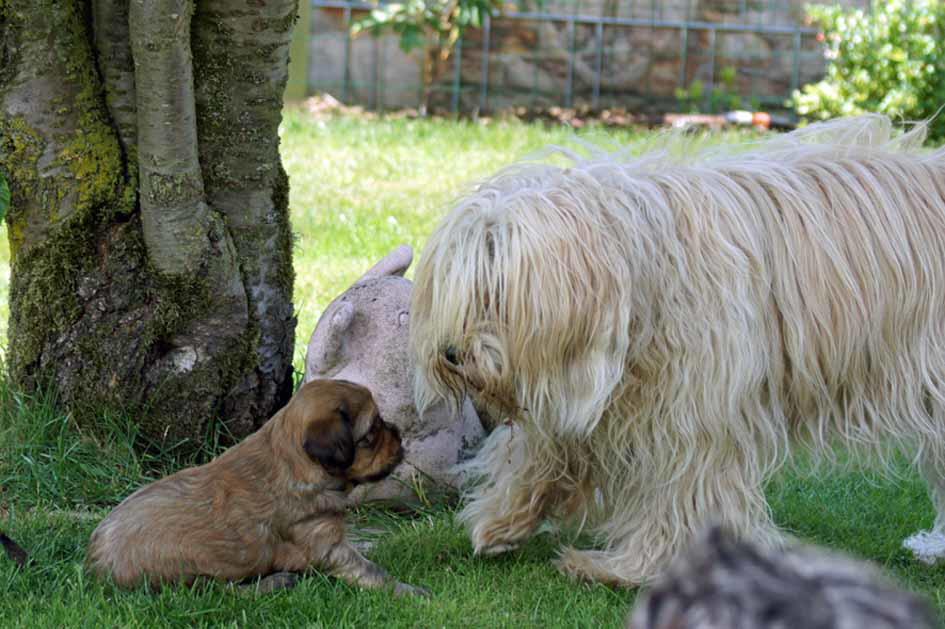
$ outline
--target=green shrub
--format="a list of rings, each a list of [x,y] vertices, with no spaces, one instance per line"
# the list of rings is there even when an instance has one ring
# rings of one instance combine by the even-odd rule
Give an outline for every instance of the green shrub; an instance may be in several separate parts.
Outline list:
[[[871,112],[876,112],[907,120],[924,120],[934,116],[945,101],[945,0],[872,0],[869,11],[845,9],[837,6],[807,6],[809,19],[822,30],[828,60],[825,78],[818,83],[807,85],[792,95],[791,103],[802,118],[820,119]],[[945,138],[945,117],[939,116],[931,124],[930,137],[940,140]]]
[[[705,92],[705,86],[701,80],[695,80],[686,88],[677,88],[674,93],[681,111],[687,113],[719,113],[732,110],[745,109],[756,110],[759,104],[753,99],[749,100],[742,97],[739,92],[736,84],[737,70],[734,66],[725,66],[718,72],[718,80],[708,93]]]
[[[504,0],[404,0],[400,2],[384,2],[373,0],[376,6],[370,13],[354,21],[350,29],[353,36],[366,31],[377,35],[386,31],[392,31],[398,35],[401,49],[408,53],[419,47],[422,51],[424,92],[422,106],[425,111],[429,103],[430,91],[434,82],[445,72],[445,65],[458,39],[467,28],[480,28],[487,15],[498,15],[504,6]]]

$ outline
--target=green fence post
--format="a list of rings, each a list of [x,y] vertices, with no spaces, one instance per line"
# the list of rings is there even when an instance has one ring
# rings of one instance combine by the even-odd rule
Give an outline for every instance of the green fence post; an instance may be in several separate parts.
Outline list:
[[[452,86],[451,105],[452,113],[457,114],[459,110],[460,100],[461,77],[463,42],[462,35],[456,41],[454,56],[454,74]]]

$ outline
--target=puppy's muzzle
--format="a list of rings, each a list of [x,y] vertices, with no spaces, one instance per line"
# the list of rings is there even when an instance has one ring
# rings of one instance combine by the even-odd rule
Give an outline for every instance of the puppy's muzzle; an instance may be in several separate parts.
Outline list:
[[[376,455],[379,460],[387,460],[381,468],[363,477],[349,479],[353,485],[376,482],[387,477],[404,459],[404,450],[399,430],[395,425],[384,422],[383,434]]]

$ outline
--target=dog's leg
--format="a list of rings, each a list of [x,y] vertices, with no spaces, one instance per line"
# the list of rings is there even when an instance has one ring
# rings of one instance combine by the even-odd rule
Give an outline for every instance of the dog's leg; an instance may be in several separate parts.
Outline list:
[[[603,550],[583,550],[568,546],[563,547],[555,564],[560,571],[572,579],[606,584],[621,587],[635,587],[646,584],[658,575],[677,552],[683,550],[684,544],[667,536],[671,530],[651,512],[648,518],[638,517],[633,519],[635,530],[630,531],[621,539]]]
[[[278,591],[291,589],[297,585],[299,580],[299,574],[292,572],[277,572],[248,583],[243,583],[238,585],[241,591],[249,593],[266,594],[270,594]]]
[[[766,546],[780,546],[785,539],[770,518],[759,477],[742,467],[723,464],[720,469],[702,470],[700,474],[683,475],[673,482],[660,484],[656,479],[643,484],[652,488],[645,496],[629,492],[625,495],[605,499],[611,504],[630,506],[600,526],[596,532],[602,537],[613,541],[603,550],[580,550],[566,546],[555,563],[562,572],[575,579],[626,587],[635,587],[649,583],[662,574],[672,559],[685,549],[706,525],[720,523],[738,535]],[[718,465],[718,461],[705,461],[706,466]]]
[[[278,571],[256,579],[237,585],[242,591],[260,594],[270,594],[278,591],[292,589],[298,584],[301,573],[309,568],[309,563],[303,549],[295,544],[283,542],[277,545],[273,557],[273,565]]]
[[[493,555],[513,550],[532,535],[546,515],[550,500],[556,490],[554,482],[540,477],[534,458],[526,455],[525,433],[521,430],[502,425],[490,435],[471,465],[471,477],[481,479],[470,494],[466,505],[459,515],[459,519],[467,525],[475,554]]]
[[[275,570],[295,572],[313,568],[357,586],[367,588],[391,588],[396,595],[408,594],[426,597],[431,596],[428,589],[396,581],[386,570],[364,557],[344,537],[344,526],[341,517],[331,517],[318,522],[309,522],[298,526],[292,532],[296,543],[282,543],[277,549],[274,561]]]
[[[528,488],[527,485],[516,483],[517,487],[508,489],[508,493],[504,494],[494,490],[476,497],[464,508],[460,515],[461,520],[467,522],[470,529],[470,538],[475,554],[495,555],[517,549],[522,543],[532,536],[544,517],[546,501],[546,492],[538,488]]]
[[[918,532],[909,537],[903,542],[903,546],[912,552],[915,557],[926,564],[935,564],[945,559],[945,463],[942,455],[937,456],[934,448],[930,451],[924,451],[920,457],[920,470],[925,479],[928,486],[932,503],[936,513],[934,524],[931,530]]]
[[[319,563],[318,567],[335,576],[353,585],[368,588],[379,588],[392,587],[394,595],[413,595],[425,597],[429,597],[431,593],[427,589],[396,581],[386,570],[364,557],[348,542],[345,541],[332,547]]]
[[[567,546],[562,549],[555,564],[561,572],[573,579],[622,587],[636,587],[648,584],[661,575],[672,559],[685,549],[696,533],[691,533],[686,537],[686,541],[657,538],[651,543],[644,541],[653,531],[641,531],[640,534],[632,535],[605,550],[582,550]],[[761,526],[750,539],[760,540],[770,546],[780,546],[784,538],[775,529]]]

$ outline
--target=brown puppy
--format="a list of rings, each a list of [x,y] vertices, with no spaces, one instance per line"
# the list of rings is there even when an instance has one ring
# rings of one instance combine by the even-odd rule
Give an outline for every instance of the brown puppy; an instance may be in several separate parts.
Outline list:
[[[120,587],[177,582],[189,583],[202,576],[234,581],[280,572],[296,573],[314,568],[364,587],[392,586],[396,593],[425,593],[423,589],[394,581],[385,570],[365,558],[346,541],[343,516],[347,503],[346,493],[356,484],[375,481],[387,476],[403,457],[398,429],[382,420],[370,392],[362,386],[339,380],[314,380],[301,387],[287,405],[254,434],[204,466],[189,468],[142,488],[120,503],[99,525],[91,537],[86,559],[88,570],[101,577],[110,576]]]

